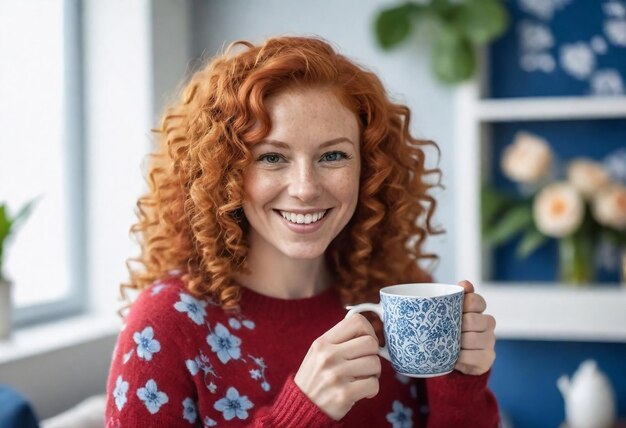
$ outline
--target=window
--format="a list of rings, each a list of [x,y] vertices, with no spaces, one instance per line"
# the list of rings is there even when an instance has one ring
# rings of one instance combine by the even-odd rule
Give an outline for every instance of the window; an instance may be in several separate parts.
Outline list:
[[[80,5],[78,0],[23,0],[0,3],[0,57],[4,59],[0,72],[0,118],[1,139],[0,198],[8,203],[12,214],[28,200],[39,198],[31,215],[8,243],[5,264],[6,273],[13,283],[14,319],[16,325],[23,325],[79,312],[84,306],[85,260],[82,93]]]

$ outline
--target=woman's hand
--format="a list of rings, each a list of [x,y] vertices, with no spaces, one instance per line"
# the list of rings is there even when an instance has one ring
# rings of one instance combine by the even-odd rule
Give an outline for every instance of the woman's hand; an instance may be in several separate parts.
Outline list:
[[[495,318],[490,315],[483,314],[486,308],[486,303],[483,297],[474,292],[474,287],[468,280],[459,282],[459,285],[465,288],[465,292],[463,310],[461,344],[461,349],[455,369],[465,374],[472,375],[480,375],[488,371],[493,365],[495,358]]]
[[[343,418],[356,402],[364,398],[372,398],[378,393],[381,364],[378,354],[379,344],[372,326],[362,315],[356,314],[341,321],[313,342],[304,359],[295,377],[295,383],[321,410],[335,420]]]

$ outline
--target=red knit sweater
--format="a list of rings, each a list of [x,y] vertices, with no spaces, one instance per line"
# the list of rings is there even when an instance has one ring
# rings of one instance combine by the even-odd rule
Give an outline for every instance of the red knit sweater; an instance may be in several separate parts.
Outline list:
[[[416,380],[397,375],[386,360],[382,360],[380,391],[375,398],[358,401],[341,421],[335,422],[319,409],[294,383],[294,376],[313,341],[342,319],[346,312],[333,288],[308,299],[286,300],[267,297],[244,288],[240,315],[231,315],[212,303],[195,299],[186,292],[180,280],[171,278],[154,285],[140,294],[131,309],[115,348],[107,388],[106,427],[113,427],[243,426],[264,427],[412,427],[496,427],[498,419],[497,403],[487,387],[488,375],[467,376],[458,372],[426,380]]]

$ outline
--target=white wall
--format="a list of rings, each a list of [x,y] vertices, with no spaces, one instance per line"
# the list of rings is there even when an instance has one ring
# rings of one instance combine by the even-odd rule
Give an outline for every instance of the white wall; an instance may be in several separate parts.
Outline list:
[[[296,1],[267,0],[263,1],[245,0],[212,1],[202,0],[192,0],[192,53],[194,57],[211,56],[236,39],[244,39],[258,43],[268,36],[290,34],[321,36],[333,43],[340,51],[378,74],[395,100],[406,104],[413,110],[412,129],[417,136],[434,140],[439,144],[442,154],[440,166],[444,174],[443,185],[453,186],[453,91],[436,83],[429,68],[429,44],[424,41],[425,34],[416,35],[399,49],[387,53],[378,48],[374,39],[372,22],[377,10],[387,4],[396,4],[388,1],[333,0]],[[432,238],[428,248],[441,255],[441,261],[435,275],[439,281],[455,281],[454,238],[454,202],[451,190],[437,192],[438,207],[434,223],[442,225],[449,232],[445,235]],[[437,158],[433,153],[431,160]]]

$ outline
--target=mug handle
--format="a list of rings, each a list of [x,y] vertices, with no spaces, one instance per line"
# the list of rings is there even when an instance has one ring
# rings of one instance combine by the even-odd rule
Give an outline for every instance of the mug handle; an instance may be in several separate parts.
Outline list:
[[[381,304],[367,303],[363,303],[358,305],[350,306],[345,307],[349,310],[344,319],[346,319],[355,314],[363,312],[371,311],[376,313],[382,321],[383,319],[383,312]],[[391,360],[387,345],[379,348],[378,355],[390,361]]]

